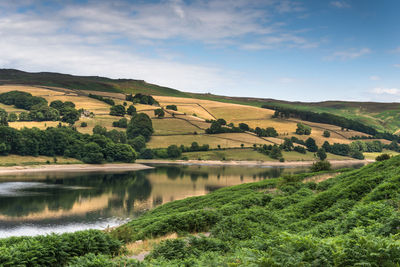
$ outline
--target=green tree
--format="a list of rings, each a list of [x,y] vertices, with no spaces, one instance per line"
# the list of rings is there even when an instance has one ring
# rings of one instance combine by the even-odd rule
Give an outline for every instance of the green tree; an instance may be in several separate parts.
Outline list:
[[[310,135],[311,133],[311,127],[305,125],[301,123],[298,123],[297,125],[296,134],[301,135]]]
[[[128,139],[133,139],[138,136],[141,135],[144,137],[146,141],[150,141],[150,137],[153,133],[154,132],[151,119],[150,120],[149,116],[144,113],[138,113],[138,114],[133,115],[128,125],[127,130],[127,135]]]
[[[16,113],[12,112],[13,113],[9,113],[8,118],[8,122],[14,122],[18,120],[18,117]]]
[[[326,130],[323,132],[323,136],[327,138],[329,138],[331,134],[330,133],[330,132]]]
[[[115,105],[110,107],[110,112],[109,114],[113,116],[124,116],[126,113],[125,107],[122,105]]]
[[[104,159],[104,157],[102,153],[101,152],[101,148],[98,144],[94,142],[90,142],[90,143],[84,145],[83,150],[82,156],[83,156],[82,160],[86,163],[95,164],[102,163]]]
[[[0,126],[8,126],[8,116],[7,112],[3,109],[0,108]]]
[[[174,145],[170,145],[167,149],[167,153],[168,157],[173,158],[177,158],[181,156],[181,150],[177,147],[179,146]]]
[[[77,110],[73,108],[66,108],[64,111],[64,113],[62,119],[63,122],[66,122],[72,125],[73,124],[77,121],[79,120],[80,116],[80,112]]]
[[[327,157],[326,151],[322,148],[320,148],[319,150],[318,148],[317,154],[316,152],[318,158],[322,161],[326,159]]]
[[[131,116],[135,114],[137,113],[135,112],[137,112],[135,107],[132,105],[130,105],[127,110],[127,114]]]
[[[155,116],[157,116],[159,118],[163,118],[165,115],[165,113],[163,109],[160,108],[155,110],[154,111]]]
[[[314,139],[310,137],[310,138],[307,139],[305,143],[306,147],[307,147],[308,151],[313,152],[317,152],[318,148]]]
[[[134,138],[128,140],[128,144],[132,146],[135,150],[136,151],[140,152],[141,151],[146,147],[146,142],[145,138],[141,135],[138,136]]]

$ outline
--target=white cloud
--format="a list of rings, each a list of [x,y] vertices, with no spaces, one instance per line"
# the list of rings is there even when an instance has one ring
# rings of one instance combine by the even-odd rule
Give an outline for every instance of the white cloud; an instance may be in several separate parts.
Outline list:
[[[342,60],[348,60],[355,59],[360,57],[371,53],[371,50],[368,48],[364,48],[360,49],[357,49],[359,50],[354,49],[346,51],[339,51],[334,53],[330,56],[326,57],[325,59],[329,60],[333,60],[337,59]]]
[[[335,7],[338,8],[342,9],[345,8],[349,8],[351,7],[350,4],[347,3],[343,1],[332,1],[331,0],[330,5]]]
[[[373,90],[372,88],[372,93],[380,95],[384,94],[395,95],[400,95],[400,89],[396,88],[374,88]]]
[[[373,81],[377,81],[381,79],[380,77],[376,75],[373,75],[368,78]]]

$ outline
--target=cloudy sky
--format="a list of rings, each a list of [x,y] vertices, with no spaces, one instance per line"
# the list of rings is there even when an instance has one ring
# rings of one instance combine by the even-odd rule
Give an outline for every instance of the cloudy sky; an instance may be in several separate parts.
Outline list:
[[[218,0],[202,1],[198,0],[128,1],[19,0],[0,0],[0,68],[15,68],[31,72],[48,71],[84,75],[97,75],[115,78],[133,78],[192,92],[210,92],[216,94],[236,96],[249,96],[303,101],[342,100],[400,101],[400,1],[394,0],[340,0],[336,1],[312,0],[299,1],[277,0]]]

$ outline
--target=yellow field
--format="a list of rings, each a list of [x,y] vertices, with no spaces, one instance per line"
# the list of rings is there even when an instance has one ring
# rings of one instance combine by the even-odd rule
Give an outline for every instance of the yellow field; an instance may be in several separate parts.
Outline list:
[[[56,127],[58,126],[60,122],[58,121],[46,121],[42,122],[28,121],[21,121],[23,122],[18,121],[16,122],[9,122],[9,126],[18,129],[20,129],[25,127],[30,128],[36,127],[37,128],[42,129],[42,130],[47,128],[48,127]],[[68,124],[62,123],[63,125],[67,125]]]
[[[118,129],[116,130],[124,131],[125,129],[120,128],[112,127],[112,123],[122,118],[123,117],[119,117],[108,115],[99,115],[92,118],[85,118],[81,117],[80,120],[75,123],[76,127],[77,125],[77,130],[83,133],[90,133],[90,135],[93,131],[94,126],[99,125],[108,129],[106,130]],[[85,122],[89,125],[86,127],[80,127],[81,123],[81,122]],[[127,115],[128,122],[130,118],[129,119]]]
[[[154,118],[156,119],[152,119],[153,127],[155,131],[153,135],[177,134],[182,134],[189,133],[193,134],[195,132],[200,133],[204,133],[204,130],[202,130],[192,125],[188,122],[180,119],[168,118],[160,119]]]
[[[0,103],[0,108],[4,109],[6,112],[11,113],[11,112],[18,113],[18,114],[22,112],[27,111],[25,110],[16,108],[13,106],[7,105]]]

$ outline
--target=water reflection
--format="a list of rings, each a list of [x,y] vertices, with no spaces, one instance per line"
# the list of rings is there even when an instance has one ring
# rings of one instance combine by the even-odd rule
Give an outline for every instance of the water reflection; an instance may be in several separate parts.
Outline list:
[[[58,173],[0,177],[0,237],[15,235],[30,235],[57,232],[73,231],[90,228],[104,228],[108,226],[115,226],[128,219],[137,216],[144,211],[167,202],[193,196],[203,195],[222,187],[271,178],[278,177],[284,173],[298,173],[307,170],[300,168],[270,168],[225,166],[221,167],[213,166],[195,166],[158,166],[154,169],[142,171],[112,174],[106,173],[85,174]]]

